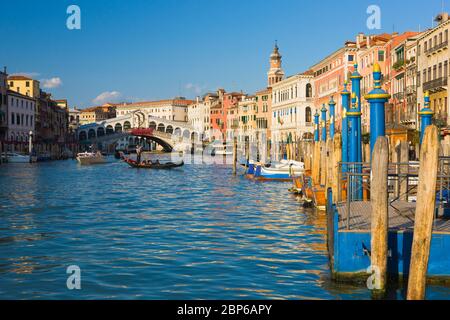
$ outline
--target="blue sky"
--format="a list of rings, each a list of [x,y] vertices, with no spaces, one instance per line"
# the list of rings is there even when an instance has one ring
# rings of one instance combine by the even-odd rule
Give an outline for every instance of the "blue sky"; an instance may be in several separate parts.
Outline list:
[[[265,87],[269,56],[276,38],[283,56],[283,66],[287,75],[303,71],[341,46],[345,40],[353,40],[358,32],[374,33],[366,28],[366,8],[372,4],[380,6],[382,13],[382,29],[375,33],[423,29],[431,27],[432,19],[441,9],[443,0],[399,0],[342,0],[338,2],[330,0],[153,0],[24,0],[20,1],[2,1],[0,66],[7,65],[9,73],[27,73],[40,80],[52,79],[47,90],[56,98],[67,98],[71,106],[85,107],[93,105],[96,97],[106,92],[104,100],[138,101],[168,98],[181,95],[192,98],[201,93],[222,87],[229,91],[241,90],[252,93]],[[67,30],[66,25],[66,9],[71,3],[81,7],[81,30]],[[449,12],[449,0],[445,0],[444,7]]]

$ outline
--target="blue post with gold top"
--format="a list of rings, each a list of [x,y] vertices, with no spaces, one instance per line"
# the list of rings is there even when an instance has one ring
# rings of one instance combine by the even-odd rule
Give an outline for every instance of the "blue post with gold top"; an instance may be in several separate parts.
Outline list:
[[[344,163],[349,162],[349,142],[348,144],[349,136],[349,131],[347,113],[350,107],[350,93],[347,88],[348,82],[347,84],[347,80],[344,84],[344,89],[341,93],[342,101],[342,162]],[[342,166],[342,170],[344,173],[347,172],[347,165],[345,164]]]
[[[334,101],[333,97],[331,97],[329,102],[330,120],[330,130],[329,128],[330,133],[330,137],[333,141],[335,134],[335,107],[336,103]]]
[[[319,118],[320,116],[317,109],[316,112],[314,116],[314,122],[315,126],[314,135],[314,140],[315,142],[319,142]]]
[[[356,97],[356,106],[359,113],[359,115],[356,120],[357,122],[357,126],[356,130],[358,139],[360,141],[357,145],[357,151],[356,149],[357,156],[357,160],[354,162],[362,162],[362,141],[361,118],[361,82],[362,76],[359,74],[358,69],[358,65],[356,62],[354,65],[354,71],[351,76],[350,78],[352,83],[352,93],[354,93]]]
[[[372,159],[372,154],[375,144],[379,136],[385,136],[385,103],[389,100],[391,96],[385,91],[381,87],[381,69],[378,63],[375,63],[373,69],[374,89],[364,97],[369,102],[370,106],[370,154]]]
[[[420,138],[420,144],[423,144],[422,143],[426,128],[431,125],[432,125],[432,121],[434,113],[429,107],[430,103],[430,98],[428,90],[424,95],[424,107],[419,113],[421,123]]]
[[[326,142],[327,138],[327,134],[326,119],[326,114],[327,110],[325,104],[323,104],[323,107],[321,111],[322,115],[321,123],[322,127],[322,141],[325,142]]]
[[[352,94],[352,106],[347,113],[350,128],[349,143],[349,162],[355,163],[347,169],[352,173],[360,174],[362,171],[358,154],[361,150],[362,139],[360,134],[360,130],[358,130],[358,125],[360,124],[361,114],[358,104],[357,94],[354,91]],[[363,193],[362,186],[362,181],[361,177],[357,176],[352,176],[349,182],[351,185],[351,200],[355,201],[358,200],[362,200]]]

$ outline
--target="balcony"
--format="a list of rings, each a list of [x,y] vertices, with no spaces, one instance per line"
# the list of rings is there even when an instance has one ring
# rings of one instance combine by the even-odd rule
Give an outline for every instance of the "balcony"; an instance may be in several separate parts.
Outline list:
[[[400,92],[393,94],[393,99],[399,101],[404,99],[404,92]]]
[[[408,95],[412,95],[416,94],[417,90],[416,91],[416,86],[414,85],[409,85],[411,86],[407,86],[406,89],[406,94]]]
[[[447,77],[442,77],[431,81],[425,82],[423,85],[423,90],[426,91],[441,91],[446,90],[447,82],[448,82]]]
[[[448,48],[448,40],[443,42],[438,45],[433,46],[435,47],[430,48],[426,51],[425,52],[427,56],[429,56],[440,51]]]

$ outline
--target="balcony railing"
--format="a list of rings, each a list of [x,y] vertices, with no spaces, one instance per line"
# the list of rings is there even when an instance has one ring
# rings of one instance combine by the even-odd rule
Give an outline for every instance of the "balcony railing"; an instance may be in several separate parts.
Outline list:
[[[398,92],[400,93],[395,93],[393,96],[394,100],[403,100],[404,98],[404,93],[402,92]]]
[[[436,90],[443,89],[444,86],[447,86],[447,77],[442,77],[431,81],[425,82],[423,85],[423,90],[426,91]]]
[[[430,55],[436,52],[448,47],[448,40],[443,42],[438,45],[436,45],[433,47],[428,49],[426,52],[427,55]]]
[[[415,94],[417,92],[416,87],[415,85],[409,85],[411,86],[407,86],[406,91],[407,95]]]

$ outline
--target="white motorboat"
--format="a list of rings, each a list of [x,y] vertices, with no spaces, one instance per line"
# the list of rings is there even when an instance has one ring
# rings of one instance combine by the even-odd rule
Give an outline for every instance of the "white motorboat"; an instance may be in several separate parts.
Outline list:
[[[210,144],[210,148],[212,149],[211,155],[220,156],[229,156],[233,155],[233,146],[228,144],[225,145],[221,143],[216,143],[218,142]]]
[[[289,169],[294,170],[304,171],[304,164],[305,163],[292,160],[282,160],[278,163],[273,164],[270,168],[278,169],[282,170],[289,171]]]
[[[84,165],[103,164],[107,162],[106,157],[105,157],[101,154],[102,153],[98,151],[96,152],[90,152],[78,153],[77,156],[77,161],[82,165]]]
[[[26,155],[24,155],[12,152],[8,152],[6,156],[7,160],[7,162],[12,163],[30,163],[30,156]]]

